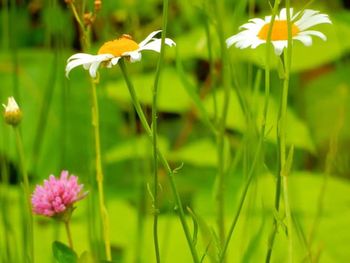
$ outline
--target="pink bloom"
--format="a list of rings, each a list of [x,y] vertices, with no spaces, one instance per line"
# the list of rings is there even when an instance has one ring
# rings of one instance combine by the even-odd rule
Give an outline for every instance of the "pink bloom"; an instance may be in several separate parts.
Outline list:
[[[69,208],[71,208],[73,204],[86,196],[87,192],[82,193],[83,185],[78,183],[78,178],[72,174],[70,177],[68,171],[62,171],[59,179],[52,175],[50,175],[49,179],[44,181],[44,186],[37,185],[32,196],[32,200],[33,212],[39,215],[42,215],[50,217],[58,215],[64,212]]]

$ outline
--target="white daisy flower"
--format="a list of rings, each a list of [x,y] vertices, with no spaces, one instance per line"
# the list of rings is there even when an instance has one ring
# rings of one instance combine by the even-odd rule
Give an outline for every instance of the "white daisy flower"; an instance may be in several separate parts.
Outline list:
[[[67,61],[66,69],[65,69],[67,78],[72,69],[78,66],[83,65],[84,69],[88,70],[91,77],[95,78],[97,70],[101,63],[102,63],[109,68],[117,64],[120,58],[125,57],[129,58],[130,62],[136,62],[141,60],[141,51],[146,50],[152,50],[159,53],[161,49],[161,39],[154,38],[155,35],[162,31],[160,30],[151,33],[142,41],[138,45],[129,35],[123,34],[120,38],[104,43],[100,48],[97,55],[93,55],[84,53],[78,53],[71,56]],[[165,38],[165,44],[169,46],[174,46],[176,45],[174,41],[168,38]]]
[[[316,36],[325,41],[327,38],[323,33],[313,30],[306,30],[311,27],[320,24],[327,23],[332,24],[327,14],[320,14],[319,11],[309,9],[305,9],[302,13],[298,12],[294,16],[292,7],[290,10],[290,15],[292,23],[292,39],[301,41],[305,46],[309,46],[312,44],[312,40],[311,36]],[[227,47],[231,47],[234,43],[236,47],[242,49],[249,47],[254,49],[260,45],[266,43],[271,20],[271,16],[266,16],[265,19],[255,18],[248,20],[250,21],[239,28],[244,30],[233,36],[229,37],[226,41]],[[288,44],[288,35],[287,12],[285,8],[283,8],[278,16],[276,15],[272,30],[271,39],[271,43],[273,44],[276,55],[281,55],[284,48],[286,48]]]

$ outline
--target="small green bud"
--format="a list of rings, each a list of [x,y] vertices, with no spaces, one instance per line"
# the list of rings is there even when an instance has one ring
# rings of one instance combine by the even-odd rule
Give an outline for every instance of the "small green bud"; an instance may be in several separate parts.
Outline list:
[[[5,121],[8,124],[13,126],[17,126],[21,121],[22,117],[22,113],[18,105],[13,97],[10,97],[9,96],[7,105],[2,104],[5,109],[4,115]]]

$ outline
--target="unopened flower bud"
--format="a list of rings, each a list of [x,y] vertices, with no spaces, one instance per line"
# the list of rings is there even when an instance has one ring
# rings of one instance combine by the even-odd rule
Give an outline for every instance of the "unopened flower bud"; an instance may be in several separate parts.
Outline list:
[[[83,17],[85,27],[86,26],[88,26],[93,24],[94,20],[94,15],[93,17],[92,13],[88,12],[89,13],[85,13]]]
[[[94,3],[94,8],[95,12],[101,11],[100,10],[102,5],[102,1],[100,0],[95,0]]]
[[[9,96],[7,105],[2,104],[5,109],[4,115],[5,121],[8,124],[13,126],[17,126],[20,122],[22,118],[22,113],[18,105],[13,97],[10,97]]]

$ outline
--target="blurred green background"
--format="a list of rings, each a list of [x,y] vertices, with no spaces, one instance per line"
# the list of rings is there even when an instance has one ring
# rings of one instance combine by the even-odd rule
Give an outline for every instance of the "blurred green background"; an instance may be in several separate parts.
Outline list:
[[[73,238],[78,253],[100,250],[91,237],[99,236],[98,218],[91,229],[96,212],[88,208],[96,199],[96,187],[94,179],[94,153],[91,120],[91,95],[87,73],[81,68],[74,69],[67,80],[64,70],[67,58],[81,50],[77,26],[65,2],[54,0],[0,0],[0,101],[5,103],[8,96],[14,96],[23,111],[22,132],[32,189],[50,174],[58,175],[64,168],[75,174],[90,192],[89,198],[79,203],[73,218]],[[350,220],[350,12],[348,0],[313,1],[310,7],[328,14],[334,24],[315,26],[329,38],[326,42],[316,38],[310,48],[298,43],[294,45],[287,125],[287,144],[295,146],[293,169],[290,179],[290,188],[296,247],[296,262],[349,262]],[[175,178],[184,204],[190,206],[201,219],[198,249],[204,253],[215,228],[215,180],[217,172],[217,148],[215,139],[194,100],[194,95],[199,97],[214,124],[216,119],[212,97],[216,94],[219,108],[222,104],[220,48],[215,27],[216,19],[205,0],[170,0],[167,38],[172,38],[177,44],[176,48],[166,49],[165,65],[162,72],[159,99],[159,144],[173,168],[183,165]],[[101,69],[98,91],[100,108],[101,134],[107,205],[110,216],[113,257],[116,262],[155,262],[152,235],[152,207],[147,188],[152,182],[152,147],[145,136],[133,110],[130,98],[119,68]],[[232,86],[225,138],[225,150],[227,154],[226,211],[228,225],[236,211],[241,189],[257,143],[247,123],[243,101],[249,106],[257,124],[261,121],[264,85],[262,68],[265,50],[263,46],[255,50],[230,48],[229,53],[235,82]],[[265,255],[273,215],[274,177],[276,166],[276,123],[281,82],[273,65],[271,99],[267,123],[268,134],[265,149],[265,157],[261,161],[228,252],[228,262],[261,262]],[[138,43],[151,32],[161,28],[162,16],[162,0],[135,0],[105,1],[92,26],[92,53],[96,52],[100,45],[125,33],[130,34]],[[1,217],[0,228],[0,262],[17,262],[21,248],[20,224],[21,210],[16,204],[21,197],[18,172],[18,160],[12,130],[0,121],[0,163],[1,167],[0,202]],[[161,190],[160,239],[161,253],[164,262],[192,262],[164,170],[159,168]],[[158,54],[144,51],[141,63],[126,64],[144,109],[151,116],[152,89]],[[270,14],[268,1],[227,1],[223,15],[225,37],[237,34],[239,26],[249,18],[249,12],[261,17]],[[67,242],[62,227],[44,218],[35,217],[36,262],[52,262],[51,243],[56,239]],[[272,262],[284,262],[286,255],[286,237],[280,230]],[[212,244],[203,262],[214,262],[216,247]],[[307,2],[299,0],[291,2],[295,9],[301,9]],[[208,53],[207,32],[211,37],[211,54]],[[92,11],[93,1],[86,1]]]

